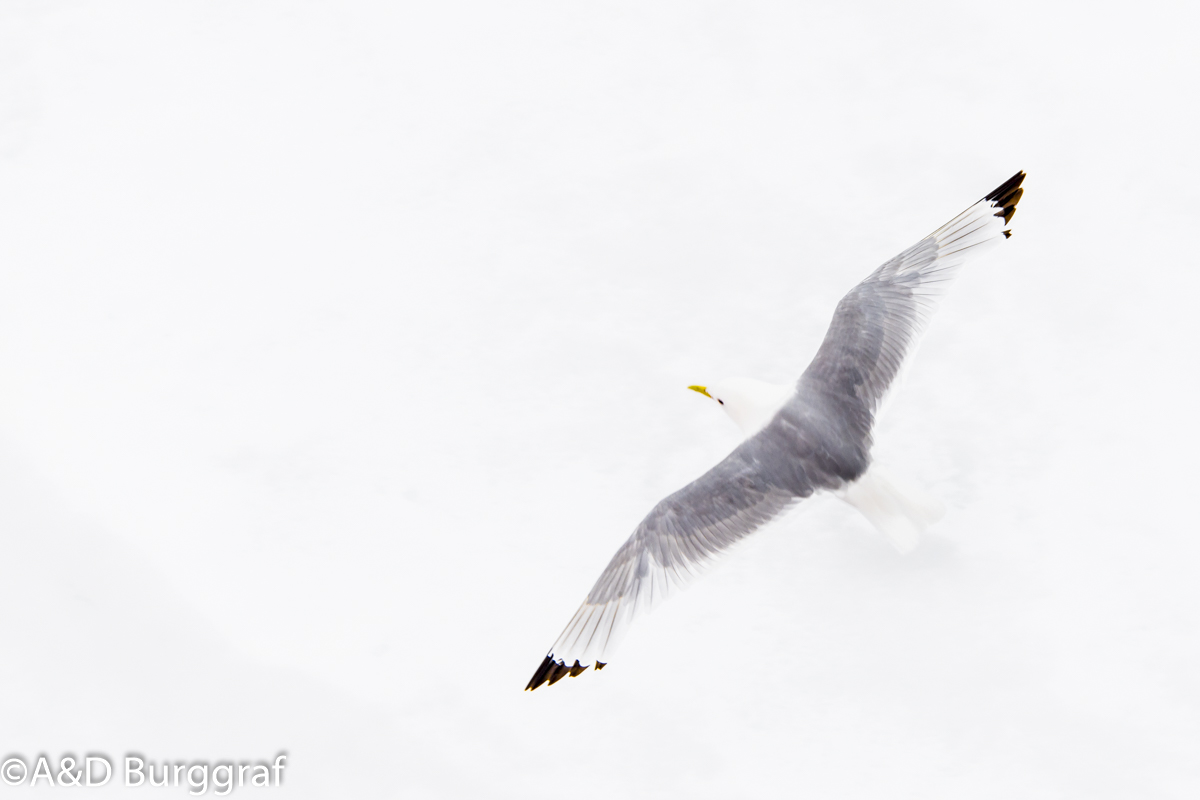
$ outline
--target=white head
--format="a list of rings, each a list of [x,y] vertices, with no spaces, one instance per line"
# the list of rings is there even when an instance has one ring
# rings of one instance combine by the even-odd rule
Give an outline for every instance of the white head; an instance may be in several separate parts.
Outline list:
[[[694,385],[687,387],[716,401],[741,429],[747,438],[760,430],[773,418],[775,414],[792,395],[793,387],[785,385],[781,386],[749,378],[733,377],[705,386]]]

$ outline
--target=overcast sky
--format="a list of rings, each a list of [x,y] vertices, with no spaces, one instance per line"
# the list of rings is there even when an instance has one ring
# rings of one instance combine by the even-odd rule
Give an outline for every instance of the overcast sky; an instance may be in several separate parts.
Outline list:
[[[281,797],[736,798],[776,794],[829,798],[1188,798],[1200,795],[1200,538],[1196,537],[1196,360],[1197,12],[1187,3],[639,3],[97,2],[0,2],[0,601],[6,628],[0,670],[0,757],[139,753],[153,761],[255,761],[290,754]],[[689,385],[733,375],[792,381],[812,356],[839,298],[869,272],[1023,168],[1029,175],[1010,241],[966,268],[941,307],[877,433],[876,457],[944,500],[949,512],[917,551],[902,557],[849,507],[818,497],[734,551],[713,573],[636,624],[609,668],[527,694],[521,689],[614,551],[658,499],[697,477],[738,443],[737,428]],[[99,792],[181,796],[185,789],[123,789],[114,783]]]

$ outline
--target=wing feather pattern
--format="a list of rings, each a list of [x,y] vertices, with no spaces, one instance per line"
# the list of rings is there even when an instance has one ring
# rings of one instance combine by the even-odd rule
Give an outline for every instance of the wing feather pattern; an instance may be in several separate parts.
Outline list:
[[[612,559],[527,686],[531,690],[544,683],[553,683],[569,674],[576,675],[594,664],[600,670],[636,615],[650,610],[675,590],[689,583],[720,553],[784,511],[796,498],[786,489],[763,480],[756,462],[756,447],[748,440],[702,477],[659,502]]]
[[[1019,172],[1001,186],[925,238],[876,269],[841,300],[817,355],[800,379],[800,383],[836,399],[842,412],[858,434],[869,436],[871,425],[907,355],[911,353],[936,306],[962,265],[1012,234],[1008,226],[1023,192],[1024,172]]]

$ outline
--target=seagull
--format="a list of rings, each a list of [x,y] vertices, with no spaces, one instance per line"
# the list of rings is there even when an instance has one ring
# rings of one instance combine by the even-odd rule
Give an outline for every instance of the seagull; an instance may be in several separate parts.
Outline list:
[[[1024,172],[1019,172],[965,211],[878,268],[842,298],[816,356],[795,384],[779,386],[744,377],[689,388],[715,401],[742,430],[746,438],[723,460],[698,479],[658,502],[614,556],[528,683],[526,691],[605,666],[632,621],[689,582],[733,544],[780,517],[800,501],[820,491],[830,492],[856,508],[902,552],[913,549],[921,532],[940,515],[936,503],[903,490],[871,460],[872,428],[885,396],[957,271],[965,262],[1011,236],[1010,223],[1023,192]]]

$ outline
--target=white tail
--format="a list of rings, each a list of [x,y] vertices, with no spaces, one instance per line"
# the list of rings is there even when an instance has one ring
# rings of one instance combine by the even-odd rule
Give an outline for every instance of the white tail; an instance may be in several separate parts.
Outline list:
[[[945,507],[940,501],[908,483],[898,480],[877,465],[872,465],[864,475],[841,491],[839,497],[862,513],[891,543],[900,553],[906,553],[915,548],[923,532],[945,514]]]

